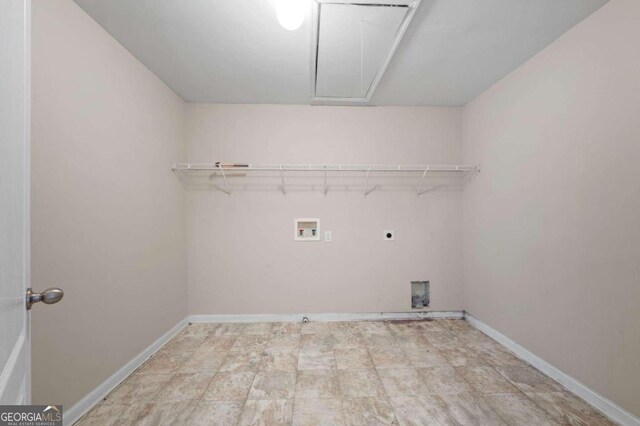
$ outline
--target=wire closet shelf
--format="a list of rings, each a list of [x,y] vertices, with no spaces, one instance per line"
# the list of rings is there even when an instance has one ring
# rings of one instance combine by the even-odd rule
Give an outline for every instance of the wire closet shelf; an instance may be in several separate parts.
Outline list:
[[[225,163],[173,163],[172,170],[187,189],[218,190],[229,194],[237,190],[278,190],[285,194],[290,191],[321,191],[326,195],[330,190],[361,192],[366,196],[373,191],[392,191],[411,190],[417,195],[439,189],[462,189],[481,169],[478,165],[392,165],[348,164],[269,164]]]

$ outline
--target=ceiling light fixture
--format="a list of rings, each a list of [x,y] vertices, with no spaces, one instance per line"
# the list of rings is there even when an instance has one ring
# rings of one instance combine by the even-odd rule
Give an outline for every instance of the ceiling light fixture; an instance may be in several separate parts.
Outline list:
[[[290,31],[294,31],[301,27],[304,21],[306,11],[308,7],[308,2],[305,0],[275,0],[275,9],[278,20],[282,27]]]

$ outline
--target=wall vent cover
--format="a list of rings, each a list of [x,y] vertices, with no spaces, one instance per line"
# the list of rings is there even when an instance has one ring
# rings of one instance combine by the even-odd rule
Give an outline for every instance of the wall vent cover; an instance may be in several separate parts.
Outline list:
[[[349,1],[337,0],[313,0],[312,45],[311,75],[312,75],[311,104],[361,104],[369,102],[408,26],[421,0],[353,0]]]

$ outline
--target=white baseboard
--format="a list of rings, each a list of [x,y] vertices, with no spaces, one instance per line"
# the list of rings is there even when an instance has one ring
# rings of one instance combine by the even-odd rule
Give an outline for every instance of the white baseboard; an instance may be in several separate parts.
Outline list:
[[[186,318],[177,323],[173,328],[163,335],[97,387],[69,409],[64,411],[64,425],[72,425],[88,412],[132,373],[144,363],[150,357],[172,338],[182,330],[188,323]]]
[[[303,317],[307,317],[311,321],[321,321],[325,322],[348,321],[381,320],[435,319],[461,319],[465,316],[463,311],[421,311],[419,312],[399,312],[395,313],[391,312],[369,313],[333,313],[311,314],[267,314],[245,315],[190,315],[188,318],[189,322],[194,323],[229,322],[247,323],[254,322],[297,322],[302,321]]]
[[[621,425],[628,426],[640,426],[640,418],[639,418],[570,376],[566,374],[506,336],[477,319],[468,313],[465,313],[465,319],[473,326],[489,336],[507,348],[521,358],[551,378],[555,380],[572,392],[600,411],[610,419]]]

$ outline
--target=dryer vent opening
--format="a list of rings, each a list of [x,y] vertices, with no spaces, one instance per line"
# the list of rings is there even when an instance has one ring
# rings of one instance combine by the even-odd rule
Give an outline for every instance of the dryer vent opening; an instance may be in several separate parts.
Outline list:
[[[429,281],[411,281],[411,305],[412,309],[420,309],[424,308],[429,307],[430,303],[430,285]]]

